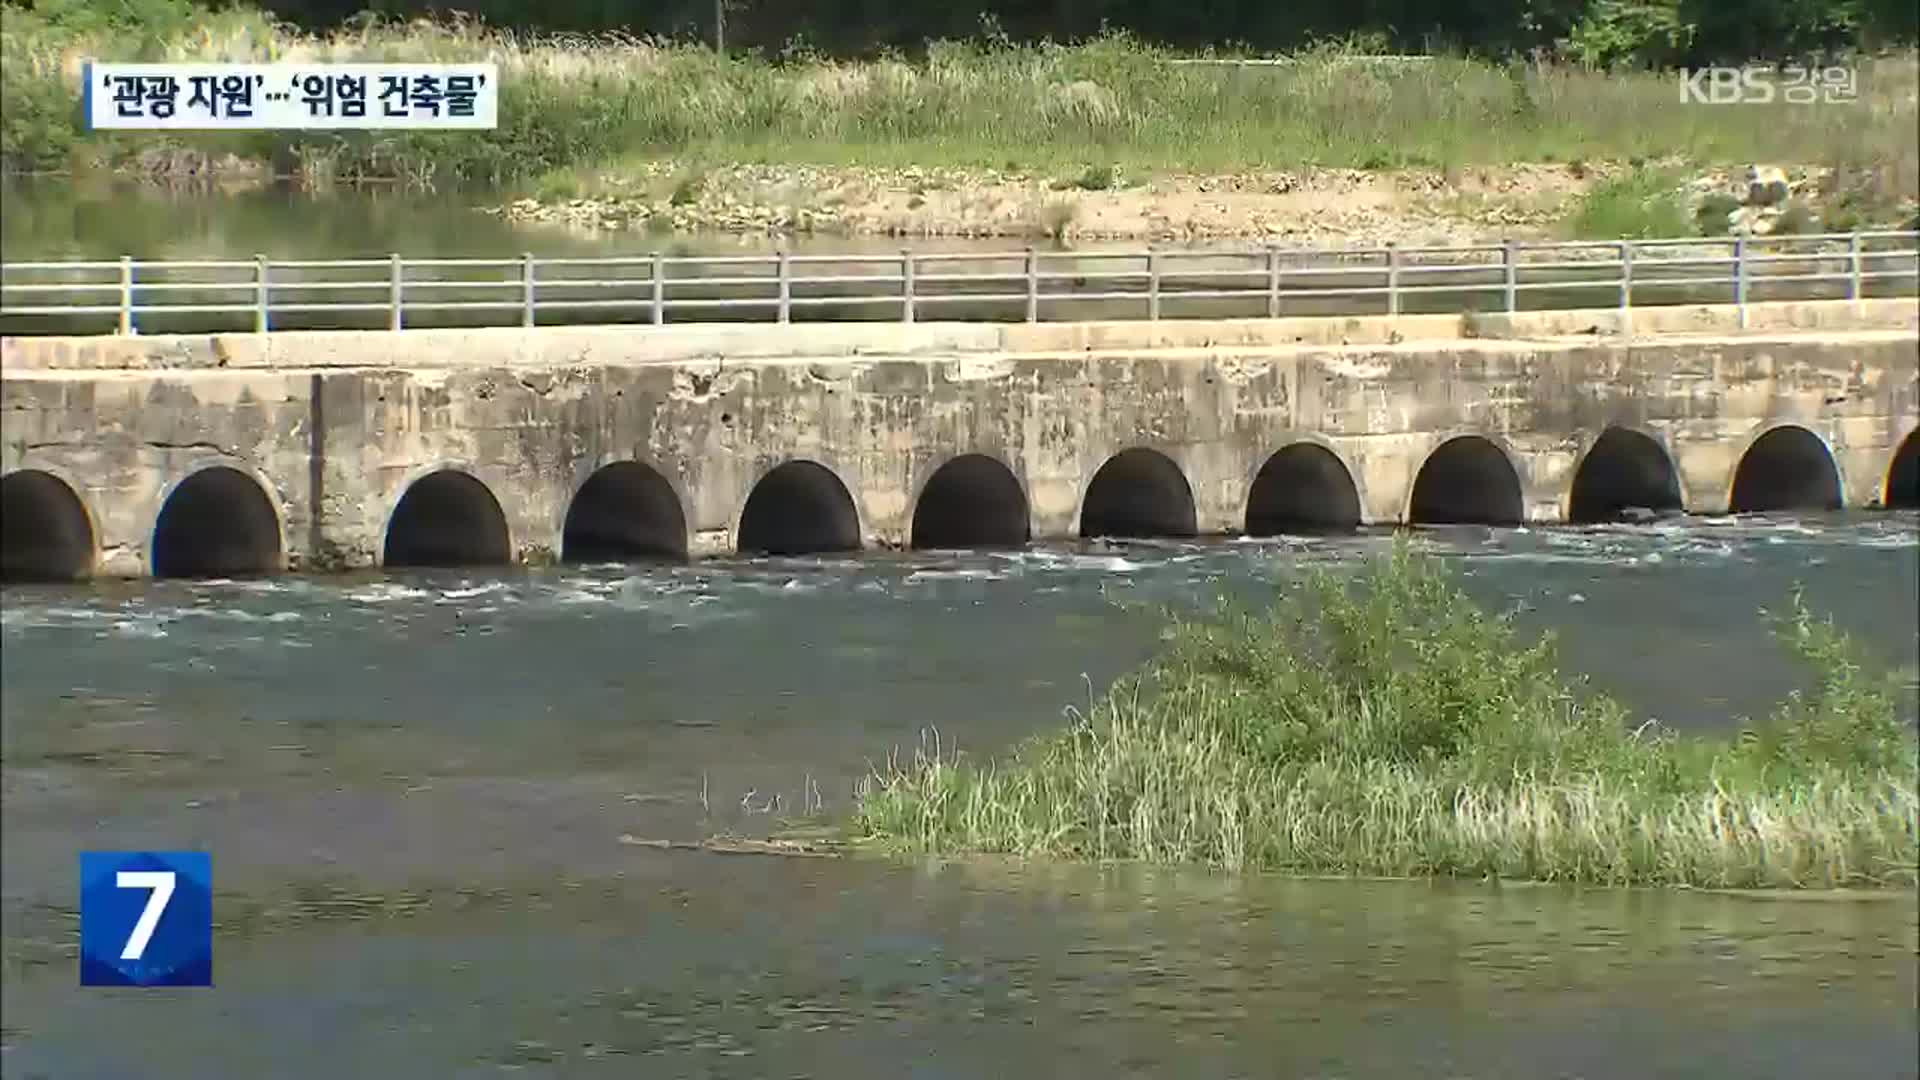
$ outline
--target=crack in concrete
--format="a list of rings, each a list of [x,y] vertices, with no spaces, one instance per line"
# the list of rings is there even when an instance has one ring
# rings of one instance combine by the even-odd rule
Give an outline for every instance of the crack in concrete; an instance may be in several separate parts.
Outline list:
[[[193,441],[177,442],[162,440],[143,440],[140,444],[142,448],[160,450],[205,450],[231,457],[239,456],[236,450],[208,441]],[[68,440],[52,440],[50,441],[26,442],[21,445],[23,452],[52,449],[78,450],[99,448],[99,442]]]
[[[207,450],[227,456],[238,456],[236,452],[230,449],[208,441],[175,442],[160,440],[145,440],[142,444],[143,448],[163,450]]]

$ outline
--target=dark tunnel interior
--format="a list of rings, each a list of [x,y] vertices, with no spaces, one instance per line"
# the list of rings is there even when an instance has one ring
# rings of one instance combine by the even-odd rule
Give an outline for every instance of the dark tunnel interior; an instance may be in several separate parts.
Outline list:
[[[231,467],[215,466],[196,471],[177,486],[161,508],[154,532],[151,551],[152,573],[157,577],[207,577],[270,573],[283,568],[283,551],[278,518],[268,497],[255,479]]]
[[[1523,496],[1518,476],[1504,453],[1493,442],[1478,436],[1458,436],[1442,444],[1429,455],[1416,476],[1409,515],[1412,524],[1474,524],[1502,526],[1518,525],[1524,518]]]
[[[1361,524],[1361,502],[1351,475],[1337,456],[1322,446],[1302,441],[1277,451],[1265,462],[1253,481],[1247,504],[1245,530],[1248,535],[1309,534],[1349,531]]]
[[[783,463],[765,475],[752,489],[741,516],[736,546],[740,552],[776,555],[795,555],[822,552],[859,550],[861,543],[858,514],[847,488],[831,470],[812,461],[794,460]]]
[[[60,478],[40,470],[26,469],[10,473],[0,480],[0,582],[48,582],[73,581],[86,577],[93,568],[96,544],[90,517],[76,493]]]
[[[911,547],[943,549],[1020,546],[1030,539],[1029,511],[1025,494],[1010,468],[995,458],[980,454],[965,454],[944,463],[927,482],[916,503],[911,526]]]
[[[1888,471],[1884,501],[1889,508],[1906,509],[1920,509],[1920,429],[1906,436],[1897,450]]]
[[[1666,452],[1654,439],[1642,433],[1621,427],[1609,427],[1600,435],[1581,462],[1574,477],[1567,519],[1574,523],[1594,523],[1620,520],[1635,508],[1656,513],[1676,513],[1683,508],[1677,474]]]
[[[1772,429],[1755,441],[1742,456],[1735,474],[1729,508],[1732,513],[1765,512],[1787,510],[1839,510],[1842,501],[1838,472],[1827,448],[1820,438],[1801,426],[1785,425]]]
[[[418,479],[405,491],[387,526],[383,564],[390,567],[452,567],[508,564],[511,560],[511,543],[505,518],[498,501],[482,481],[457,470],[442,470]]]
[[[624,562],[650,560],[684,561],[688,554],[686,521],[681,503],[671,484],[657,471],[641,462],[625,461],[604,466],[593,473],[572,499],[563,527],[562,558],[569,562]]]
[[[1080,516],[1080,536],[1124,538],[1191,537],[1197,534],[1197,514],[1191,489],[1179,466],[1163,454],[1146,448],[1131,448],[1112,457],[1096,472],[1085,494]]]

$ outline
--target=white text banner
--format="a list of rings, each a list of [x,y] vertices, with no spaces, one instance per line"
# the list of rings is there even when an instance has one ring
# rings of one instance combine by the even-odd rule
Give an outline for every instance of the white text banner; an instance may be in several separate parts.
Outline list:
[[[182,64],[89,62],[85,69],[84,109],[91,130],[216,130],[489,129],[497,128],[499,81],[495,63],[447,64],[367,63]]]

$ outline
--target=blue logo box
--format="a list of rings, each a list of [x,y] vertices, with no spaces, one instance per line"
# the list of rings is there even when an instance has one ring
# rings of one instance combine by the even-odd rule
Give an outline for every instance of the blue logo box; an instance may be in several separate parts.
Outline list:
[[[84,852],[80,854],[80,903],[81,925],[80,980],[82,986],[212,986],[212,880],[210,855],[203,852],[160,852]]]

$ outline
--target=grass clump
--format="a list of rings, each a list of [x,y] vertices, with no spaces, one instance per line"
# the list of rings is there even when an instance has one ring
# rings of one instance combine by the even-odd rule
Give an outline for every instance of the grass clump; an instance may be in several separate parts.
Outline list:
[[[1067,238],[1080,213],[1080,204],[1072,198],[1050,198],[1029,209],[1034,225],[1046,236],[1055,240],[1063,240]]]
[[[1771,231],[1773,235],[1806,235],[1821,232],[1822,222],[1820,216],[1804,202],[1795,200],[1788,202],[1782,207]]]
[[[893,850],[1214,864],[1219,867],[1365,875],[1444,875],[1598,883],[1749,887],[1913,885],[1920,828],[1916,741],[1891,680],[1869,674],[1843,633],[1809,613],[1798,597],[1779,627],[1784,641],[1821,672],[1820,683],[1735,739],[1686,738],[1632,722],[1621,707],[1560,674],[1550,637],[1528,642],[1465,596],[1436,562],[1401,548],[1349,582],[1321,574],[1288,589],[1268,611],[1225,609],[1210,618],[1176,620],[1164,655],[1075,716],[1067,731],[1029,741],[1000,764],[923,751],[872,776],[860,792],[852,830],[865,842]]]
[[[1075,189],[1086,191],[1109,191],[1123,186],[1119,173],[1112,164],[1097,164],[1089,166],[1073,178],[1057,180],[1051,186],[1053,190],[1060,191]]]
[[[1639,168],[1600,183],[1582,196],[1569,222],[1573,233],[1581,239],[1646,239],[1689,235],[1696,230],[1695,214],[1689,211],[1682,177],[1669,170]]]
[[[707,173],[702,169],[686,169],[677,174],[673,179],[668,198],[669,206],[687,206],[698,202],[707,185]]]
[[[1702,197],[1696,207],[1694,216],[1699,233],[1704,236],[1725,235],[1729,230],[1731,217],[1742,205],[1739,199],[1723,192],[1712,192]]]

